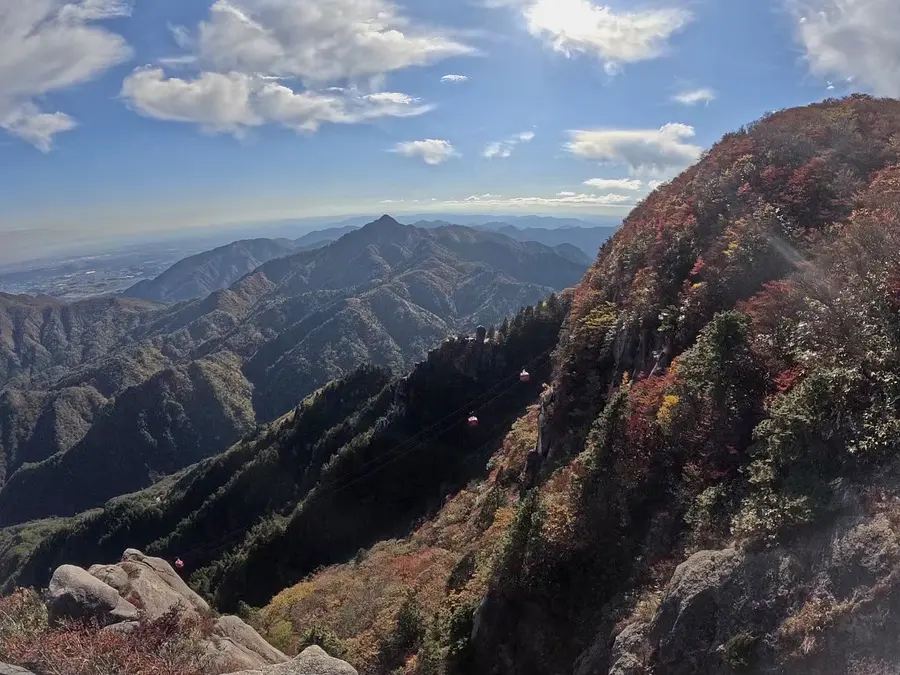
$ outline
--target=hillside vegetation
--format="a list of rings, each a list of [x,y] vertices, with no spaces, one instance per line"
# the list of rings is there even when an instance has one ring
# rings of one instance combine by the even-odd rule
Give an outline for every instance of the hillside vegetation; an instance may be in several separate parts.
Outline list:
[[[323,248],[269,261],[225,290],[169,307],[122,299],[63,304],[45,299],[4,297],[0,319],[0,340],[6,355],[0,399],[0,523],[10,525],[37,518],[68,516],[103,504],[107,499],[143,488],[206,457],[216,456],[261,424],[278,419],[316,389],[366,363],[404,373],[446,337],[497,321],[578,281],[584,267],[544,245],[515,242],[501,235],[454,227],[426,231],[401,225],[387,216]]]
[[[895,592],[900,574],[900,468],[895,461],[900,415],[897,386],[900,323],[900,102],[858,96],[773,114],[723,139],[694,167],[650,196],[626,221],[578,288],[555,354],[553,384],[541,397],[538,410],[521,419],[491,465],[507,466],[524,429],[549,450],[536,487],[494,492],[500,473],[470,485],[406,538],[383,542],[341,565],[320,571],[280,595],[253,617],[260,629],[290,652],[313,640],[342,652],[363,672],[616,675],[756,672],[889,673],[900,666],[890,627],[900,618]],[[490,493],[497,509],[487,528],[473,526],[473,519]]]
[[[221,608],[237,609],[242,602],[261,606],[278,592],[321,566],[344,560],[378,540],[408,531],[412,523],[439,508],[445,498],[480,476],[491,453],[528,402],[535,399],[550,371],[550,356],[568,306],[565,300],[553,296],[536,308],[528,308],[490,333],[487,343],[452,339],[436,349],[406,377],[396,378],[383,369],[366,366],[312,394],[293,411],[216,458],[206,460],[139,493],[114,499],[101,508],[71,519],[37,522],[0,531],[0,570],[5,570],[4,586],[45,586],[53,569],[63,563],[89,565],[92,561],[117,556],[124,546],[140,546],[171,559],[181,557],[194,585]],[[471,428],[465,424],[471,408],[484,418],[483,426]],[[531,382],[520,382],[519,374],[524,364],[535,374]]]

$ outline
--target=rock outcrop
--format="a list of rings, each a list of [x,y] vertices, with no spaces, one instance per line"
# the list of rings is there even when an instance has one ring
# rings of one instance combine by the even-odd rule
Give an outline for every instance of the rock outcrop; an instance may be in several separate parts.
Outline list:
[[[93,620],[103,625],[107,625],[136,619],[138,615],[138,608],[123,598],[115,589],[77,566],[63,565],[55,571],[50,583],[48,595],[48,613],[50,621],[54,623],[69,619],[74,620]]]
[[[34,675],[32,672],[20,667],[3,663],[0,663],[0,675]]]
[[[330,656],[318,646],[310,646],[292,661],[259,670],[246,670],[232,675],[359,675],[355,668],[346,662]]]
[[[107,631],[132,631],[143,621],[155,621],[175,610],[185,622],[206,624],[200,649],[204,656],[204,670],[207,675],[223,675],[243,670],[256,670],[288,662],[288,657],[270,645],[251,627],[235,615],[216,617],[207,602],[188,587],[166,560],[147,556],[137,550],[128,549],[119,563],[108,565],[93,565],[89,571],[66,564],[55,571],[50,587],[48,607],[51,620],[56,622],[68,619],[97,621]],[[329,673],[348,672],[333,669],[320,672]],[[290,675],[295,671],[285,671]]]
[[[181,605],[181,612],[186,616],[197,618],[210,612],[209,604],[188,587],[167,562],[161,559],[146,556],[139,551],[130,549],[125,552],[120,563],[113,565],[94,565],[88,570],[91,575],[115,589],[121,597],[131,601],[139,607],[146,619],[155,620],[166,614],[177,605]]]
[[[594,658],[586,654],[577,671],[578,675],[606,672],[617,675],[653,672],[662,675],[697,675],[742,672],[766,674],[801,672],[823,675],[856,674],[877,675],[900,672],[900,651],[895,632],[900,618],[900,517],[897,505],[873,514],[857,504],[829,525],[772,550],[746,550],[730,549],[697,552],[679,565],[663,592],[658,610],[649,621],[635,621],[618,635],[611,651]]]

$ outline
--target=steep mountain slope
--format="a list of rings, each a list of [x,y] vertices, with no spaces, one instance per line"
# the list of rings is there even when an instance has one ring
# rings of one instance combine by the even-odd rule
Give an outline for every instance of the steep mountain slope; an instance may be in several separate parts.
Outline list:
[[[282,593],[256,616],[257,625],[282,647],[293,651],[310,638],[344,649],[362,672],[615,675],[711,673],[892,673],[900,670],[900,652],[890,630],[900,617],[896,590],[900,572],[900,464],[897,459],[900,347],[900,102],[856,97],[774,114],[720,141],[698,165],[655,193],[626,221],[577,290],[555,354],[553,380],[490,462],[492,473],[447,501],[432,519],[354,556],[348,545],[340,565],[320,571]],[[328,543],[331,527],[342,531],[347,505],[323,498],[329,509],[302,508],[327,525],[270,523],[255,534],[262,543],[219,565],[225,572],[195,579],[219,590],[219,600],[256,602],[291,575],[269,573],[286,559],[292,566]],[[534,446],[547,454],[531,472],[525,450]],[[405,490],[380,495],[402,502]]]
[[[549,357],[568,304],[554,297],[536,309],[528,308],[492,334],[488,342],[447,341],[405,378],[394,378],[384,370],[366,366],[316,392],[290,413],[222,455],[199,464],[140,493],[111,500],[104,508],[67,521],[36,523],[0,532],[0,566],[7,584],[45,585],[47,571],[64,561],[85,565],[99,556],[109,556],[129,542],[168,556],[181,556],[196,586],[224,606],[235,607],[242,601],[263,602],[289,583],[295,582],[320,565],[339,561],[381,538],[403,530],[484,469],[484,462],[526,403],[538,395],[543,377],[549,376]],[[468,428],[465,422],[471,408],[484,418],[483,428]],[[534,373],[531,382],[520,382],[519,373],[524,363]]]
[[[324,383],[353,371],[363,362],[405,371],[443,339],[481,323],[492,323],[577,281],[584,267],[537,243],[520,244],[500,235],[459,228],[426,231],[404,226],[386,217],[323,248],[268,262],[226,290],[166,308],[137,304],[131,330],[113,342],[104,357],[70,359],[73,368],[50,367],[59,356],[49,352],[47,369],[30,371],[39,388],[21,386],[22,376],[6,388],[17,390],[0,410],[0,442],[9,445],[5,487],[0,490],[0,522],[7,525],[51,515],[65,516],[103,503],[107,498],[150,485],[149,481],[221,452],[259,421],[275,420]],[[63,395],[66,401],[84,401],[84,405],[55,418],[44,412]],[[62,419],[66,433],[50,424],[48,434],[37,427]],[[117,300],[111,308],[128,307],[127,301]]]
[[[297,250],[298,245],[288,240],[255,239],[236,242],[181,260],[155,279],[142,281],[123,292],[124,296],[159,302],[172,303],[205,296],[214,291],[227,288],[239,279],[269,260],[291,254]]]
[[[894,463],[898,417],[895,374],[900,350],[895,278],[898,272],[900,102],[858,96],[774,114],[720,141],[702,162],[648,198],[629,218],[578,289],[558,353],[557,373],[542,432],[553,448],[547,471],[558,470],[521,508],[514,526],[515,554],[495,570],[494,581],[475,618],[472,673],[708,672],[894,672],[900,662],[896,651],[880,648],[878,634],[851,630],[897,614],[891,591],[900,566],[889,521],[899,486],[889,479],[871,495],[872,481]]]
[[[68,304],[49,298],[38,298],[0,294],[0,387],[12,385],[25,387],[51,384],[70,370],[88,362],[102,359],[111,353],[134,342],[142,327],[157,305],[137,300],[114,298],[91,299]]]
[[[304,250],[317,248],[326,245],[339,239],[344,235],[359,229],[359,226],[353,226],[347,225],[316,230],[294,240],[298,250]]]

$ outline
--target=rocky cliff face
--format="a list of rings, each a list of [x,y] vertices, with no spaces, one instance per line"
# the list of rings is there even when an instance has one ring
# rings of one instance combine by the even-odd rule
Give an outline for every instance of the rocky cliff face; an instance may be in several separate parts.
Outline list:
[[[586,655],[575,670],[576,675],[604,672],[623,675],[651,672],[670,675],[741,672],[768,673],[874,674],[900,672],[900,655],[895,630],[900,616],[900,526],[897,493],[845,490],[830,523],[771,550],[724,549],[699,551],[680,564],[659,596],[658,610],[650,617],[637,619],[618,634],[607,657],[602,648]]]

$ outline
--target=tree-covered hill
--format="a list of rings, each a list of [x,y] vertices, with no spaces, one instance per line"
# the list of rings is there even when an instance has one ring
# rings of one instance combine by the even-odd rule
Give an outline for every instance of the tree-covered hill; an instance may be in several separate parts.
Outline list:
[[[9,525],[35,518],[70,515],[99,505],[114,496],[147,487],[153,480],[220,453],[257,424],[275,420],[316,389],[366,363],[404,373],[445,338],[494,322],[577,282],[584,266],[541,244],[516,242],[502,235],[458,227],[424,230],[401,225],[387,216],[324,247],[269,261],[227,288],[198,299],[169,306],[119,299],[65,305],[40,299],[5,298],[7,324],[0,324],[0,338],[8,347],[10,368],[0,395],[0,524]]]
[[[48,572],[66,560],[80,565],[110,556],[124,544],[140,545],[155,553],[183,559],[196,586],[221,605],[236,608],[240,601],[260,604],[320,566],[337,562],[382,538],[407,530],[415,520],[438,508],[445,497],[482,474],[488,457],[527,403],[534,400],[550,372],[550,356],[568,305],[566,300],[551,296],[550,300],[520,313],[491,332],[487,341],[450,340],[434,350],[408,375],[399,379],[383,369],[365,366],[313,393],[294,410],[255,434],[249,434],[221,456],[206,460],[141,492],[113,499],[102,508],[68,520],[45,521],[7,529],[0,534],[0,565],[6,585],[45,585]],[[466,423],[471,411],[481,416],[482,425],[474,429]],[[529,382],[519,381],[523,365],[533,374]],[[17,494],[28,503],[27,489]]]

